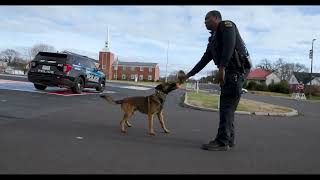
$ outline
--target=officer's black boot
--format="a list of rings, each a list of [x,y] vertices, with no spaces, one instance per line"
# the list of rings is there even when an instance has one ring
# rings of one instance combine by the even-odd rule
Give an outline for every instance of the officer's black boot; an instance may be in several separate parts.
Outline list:
[[[234,148],[236,144],[233,142],[234,143],[229,143],[229,147],[232,148]]]
[[[210,141],[208,144],[204,144],[202,145],[202,149],[212,151],[228,151],[230,149],[229,145],[225,145],[225,144],[218,142],[220,141],[215,140],[214,141]]]
[[[234,137],[234,130],[233,125],[232,123],[232,127],[231,136],[229,142],[229,147],[232,148],[235,146]]]

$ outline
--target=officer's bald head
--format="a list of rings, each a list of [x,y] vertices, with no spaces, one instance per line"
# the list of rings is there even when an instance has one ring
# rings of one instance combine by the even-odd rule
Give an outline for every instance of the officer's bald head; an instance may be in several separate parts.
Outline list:
[[[222,17],[220,12],[216,10],[211,10],[213,11],[209,11],[206,16],[207,17],[211,17],[209,16],[214,17],[215,17],[219,19],[220,20],[222,20]]]
[[[213,11],[209,11],[206,15],[205,20],[205,24],[207,29],[212,31],[216,31],[218,26],[218,25],[222,19],[220,12],[216,10],[211,10]]]

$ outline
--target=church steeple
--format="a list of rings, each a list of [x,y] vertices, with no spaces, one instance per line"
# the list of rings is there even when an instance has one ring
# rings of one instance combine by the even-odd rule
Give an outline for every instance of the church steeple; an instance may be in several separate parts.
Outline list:
[[[109,46],[110,48],[109,34],[109,29],[107,26],[107,38],[105,42],[105,47],[101,50],[104,52],[110,52]]]

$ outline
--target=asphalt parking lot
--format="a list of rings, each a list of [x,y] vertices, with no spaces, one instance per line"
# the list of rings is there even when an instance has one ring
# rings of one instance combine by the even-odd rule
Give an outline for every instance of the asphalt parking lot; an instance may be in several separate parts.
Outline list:
[[[320,158],[317,154],[320,150],[320,132],[319,111],[320,103],[300,102],[294,100],[257,96],[249,94],[243,96],[247,98],[295,108],[301,115],[293,117],[275,117],[244,115],[236,115],[236,146],[232,151],[224,152],[214,152],[204,151],[200,149],[201,144],[211,139],[217,133],[218,119],[218,113],[195,110],[185,108],[180,105],[184,90],[177,90],[169,94],[166,101],[164,115],[167,126],[171,133],[167,134],[163,133],[156,118],[155,121],[156,136],[152,137],[147,134],[147,117],[137,112],[131,120],[133,127],[129,129],[127,134],[120,133],[119,123],[122,113],[119,106],[109,104],[99,98],[99,93],[89,93],[79,96],[63,96],[55,94],[1,88],[0,82],[0,174],[41,173],[73,173],[86,174],[90,173],[115,174],[127,173],[132,174],[166,173],[227,174],[305,174],[320,173]],[[106,92],[116,99],[131,96],[152,94],[153,90],[149,89],[124,87],[117,84],[111,84],[106,87]],[[22,79],[10,77],[0,77],[3,80],[26,82]],[[2,87],[9,87],[2,83]]]

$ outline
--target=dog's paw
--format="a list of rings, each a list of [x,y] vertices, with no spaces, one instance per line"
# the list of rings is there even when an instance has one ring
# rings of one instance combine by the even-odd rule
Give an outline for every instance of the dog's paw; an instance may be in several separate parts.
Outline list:
[[[156,135],[155,132],[149,132],[150,137],[151,136],[155,136]]]
[[[125,130],[121,130],[121,133],[125,133],[124,134],[128,132]]]
[[[170,133],[170,130],[167,129],[163,131],[166,133]]]

